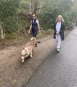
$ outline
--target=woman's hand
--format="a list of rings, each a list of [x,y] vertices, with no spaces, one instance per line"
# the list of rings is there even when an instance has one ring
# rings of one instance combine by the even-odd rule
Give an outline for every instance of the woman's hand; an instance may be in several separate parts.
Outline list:
[[[59,35],[59,32],[56,32],[56,35]]]
[[[30,34],[30,28],[28,31],[28,34]]]

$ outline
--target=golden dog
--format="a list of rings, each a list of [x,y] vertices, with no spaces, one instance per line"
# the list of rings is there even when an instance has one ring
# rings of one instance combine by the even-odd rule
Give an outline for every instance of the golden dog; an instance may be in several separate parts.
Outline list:
[[[21,57],[23,63],[25,59],[26,58],[30,56],[31,58],[33,55],[33,53],[35,50],[36,38],[34,37],[32,37],[31,40],[32,41],[28,44],[27,45],[24,49],[24,50],[21,51]]]

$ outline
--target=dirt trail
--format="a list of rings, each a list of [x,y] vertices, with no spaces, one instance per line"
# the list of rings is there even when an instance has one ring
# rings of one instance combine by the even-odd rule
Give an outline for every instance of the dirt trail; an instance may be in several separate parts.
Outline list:
[[[3,50],[0,50],[0,87],[21,87],[25,80],[25,83],[30,77],[39,64],[45,59],[47,55],[51,52],[54,47],[54,43],[55,43],[51,36],[49,36],[45,38],[40,40],[42,43],[38,44],[38,48],[37,46],[36,51],[34,55],[33,54],[33,58],[30,58],[26,59],[25,63],[24,64],[22,63],[21,62],[20,56],[21,57],[20,53],[21,49],[22,49],[24,48],[26,44],[20,47],[14,47],[12,46],[7,48]]]
[[[55,40],[52,39],[52,36],[48,36],[42,39],[38,39],[42,42],[40,44],[39,42],[37,49],[36,47],[36,51],[32,58],[27,58],[25,62],[26,63],[21,63],[21,61],[20,56],[21,58],[20,51],[27,45],[25,44],[22,46],[16,46],[18,47],[12,46],[5,48],[7,49],[0,50],[0,87],[22,87],[22,83],[23,84],[28,81],[28,80],[32,75],[35,70],[46,58],[55,48],[56,47],[55,44]],[[67,34],[70,32],[66,32],[66,37],[67,35]]]

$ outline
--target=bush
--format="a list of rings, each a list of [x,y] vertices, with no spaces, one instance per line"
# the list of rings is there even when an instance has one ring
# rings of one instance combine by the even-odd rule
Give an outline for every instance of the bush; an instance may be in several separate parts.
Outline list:
[[[18,26],[17,25],[17,8],[18,10],[20,0],[1,0],[0,3],[0,17],[4,31],[7,33],[17,32],[16,31]]]
[[[5,34],[6,33],[10,34],[17,31],[18,29],[17,18],[15,17],[10,16],[8,17],[4,20],[4,21],[3,25],[2,25],[5,30]]]

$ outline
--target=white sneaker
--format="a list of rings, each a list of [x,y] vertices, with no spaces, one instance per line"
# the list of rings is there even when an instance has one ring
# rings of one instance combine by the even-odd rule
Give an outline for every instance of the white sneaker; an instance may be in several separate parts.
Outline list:
[[[59,53],[60,52],[60,48],[57,48],[57,53]]]

